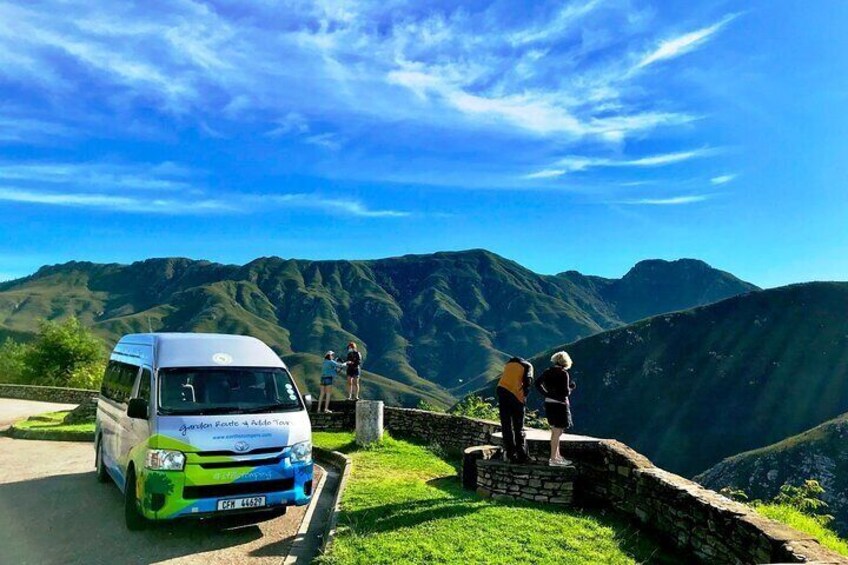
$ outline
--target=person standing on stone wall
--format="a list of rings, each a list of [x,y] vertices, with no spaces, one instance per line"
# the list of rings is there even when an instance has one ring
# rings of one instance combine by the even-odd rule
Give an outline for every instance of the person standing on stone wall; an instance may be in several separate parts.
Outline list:
[[[529,460],[523,428],[524,424],[526,398],[529,393],[533,377],[533,366],[527,361],[519,357],[513,357],[505,364],[502,375],[497,386],[498,405],[504,446],[507,460],[516,463],[525,463]]]
[[[535,384],[536,388],[545,398],[545,413],[551,428],[551,453],[549,462],[550,466],[564,466],[571,465],[570,461],[562,458],[559,451],[561,434],[565,430],[574,427],[570,407],[570,394],[577,386],[571,379],[568,371],[572,366],[572,360],[566,351],[558,351],[551,358],[552,366],[545,370]]]
[[[329,407],[330,399],[332,393],[333,381],[336,374],[340,371],[345,369],[347,363],[342,363],[335,360],[335,352],[329,351],[325,354],[322,366],[320,382],[320,389],[317,412],[322,413],[322,403],[324,403],[324,413],[330,413]]]
[[[348,400],[360,400],[360,384],[362,356],[358,350],[355,342],[350,342],[348,345],[347,359],[347,368],[346,372],[348,381]]]

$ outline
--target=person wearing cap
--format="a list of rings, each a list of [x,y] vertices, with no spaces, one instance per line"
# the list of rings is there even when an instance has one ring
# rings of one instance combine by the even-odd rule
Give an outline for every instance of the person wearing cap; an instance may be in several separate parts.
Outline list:
[[[325,354],[322,366],[320,382],[320,391],[317,412],[322,412],[322,402],[326,398],[324,412],[330,413],[329,406],[333,383],[334,378],[338,371],[346,367],[347,363],[339,362],[335,360],[335,352],[329,351]]]
[[[348,391],[349,393],[348,400],[360,400],[360,382],[362,358],[361,353],[357,350],[357,346],[355,342],[349,342],[347,350],[347,368],[346,372],[348,381]]]

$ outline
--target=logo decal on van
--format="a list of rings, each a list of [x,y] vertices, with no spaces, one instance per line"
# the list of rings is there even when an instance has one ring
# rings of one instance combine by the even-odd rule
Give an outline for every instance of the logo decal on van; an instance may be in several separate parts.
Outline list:
[[[234,444],[234,450],[241,453],[248,451],[250,449],[250,445],[246,442],[244,441],[240,441]]]
[[[226,353],[219,353],[221,352],[213,354],[212,359],[213,362],[219,365],[230,365],[233,361],[232,356]]]

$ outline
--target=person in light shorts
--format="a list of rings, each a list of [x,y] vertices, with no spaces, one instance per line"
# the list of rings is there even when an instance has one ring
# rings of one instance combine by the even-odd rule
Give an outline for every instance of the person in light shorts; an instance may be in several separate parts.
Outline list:
[[[317,412],[322,412],[322,402],[324,402],[325,406],[323,411],[329,413],[329,405],[334,378],[338,372],[347,366],[347,363],[342,363],[335,360],[335,355],[333,351],[329,351],[325,354],[322,366],[320,381],[320,391]]]

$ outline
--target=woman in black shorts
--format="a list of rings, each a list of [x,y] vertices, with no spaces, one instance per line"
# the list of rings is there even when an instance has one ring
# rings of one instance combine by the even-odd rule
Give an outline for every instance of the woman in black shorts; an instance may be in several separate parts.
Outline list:
[[[570,409],[569,396],[576,386],[571,380],[568,371],[572,365],[572,360],[566,351],[559,351],[552,356],[551,360],[552,366],[545,370],[535,384],[536,388],[545,398],[545,411],[547,419],[551,427],[551,454],[549,462],[550,466],[561,466],[570,465],[571,462],[562,458],[559,452],[559,445],[562,432],[573,427],[573,423]]]
[[[360,382],[362,358],[361,353],[357,350],[357,346],[355,342],[348,343],[347,366],[348,389],[349,395],[348,400],[360,400]]]

